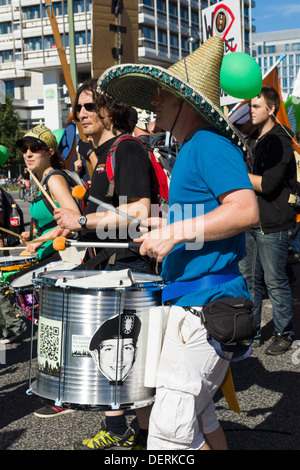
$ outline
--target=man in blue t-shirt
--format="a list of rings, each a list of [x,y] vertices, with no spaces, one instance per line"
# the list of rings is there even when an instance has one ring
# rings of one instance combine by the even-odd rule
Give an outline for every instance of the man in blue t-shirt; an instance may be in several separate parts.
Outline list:
[[[213,396],[224,379],[229,362],[218,355],[207,339],[207,332],[199,317],[202,306],[215,299],[225,297],[250,297],[248,288],[238,269],[238,263],[245,255],[244,231],[258,221],[258,208],[241,149],[246,153],[246,146],[241,137],[220,110],[219,74],[224,51],[224,43],[219,37],[212,37],[189,56],[166,70],[160,67],[139,65],[111,68],[99,78],[98,85],[100,89],[140,108],[155,110],[157,126],[172,133],[180,147],[171,178],[167,224],[156,227],[152,220],[143,221],[145,225],[151,224],[151,230],[135,241],[142,242],[139,253],[153,257],[163,263],[162,275],[167,284],[163,291],[163,301],[169,301],[171,305],[156,381],[156,399],[151,414],[147,450],[170,450],[223,449],[227,447],[225,437],[216,417]]]

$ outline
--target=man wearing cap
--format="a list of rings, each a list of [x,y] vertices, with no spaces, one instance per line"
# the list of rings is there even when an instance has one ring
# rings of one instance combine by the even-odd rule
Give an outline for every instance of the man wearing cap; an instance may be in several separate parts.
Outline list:
[[[147,450],[170,450],[223,449],[227,448],[225,437],[216,417],[213,398],[225,375],[229,362],[218,355],[207,339],[207,333],[199,316],[202,306],[216,299],[224,297],[251,297],[248,288],[238,269],[238,261],[245,256],[245,242],[244,231],[258,221],[258,210],[254,192],[248,176],[242,152],[246,155],[247,147],[242,138],[220,110],[220,95],[219,78],[225,43],[219,38],[214,36],[189,56],[167,69],[146,65],[115,66],[107,70],[98,80],[99,89],[136,107],[156,112],[156,124],[166,131],[172,132],[180,147],[171,178],[169,215],[167,225],[154,228],[135,241],[142,242],[140,253],[156,257],[158,261],[164,261],[162,274],[167,284],[163,292],[163,301],[168,301],[171,305],[168,323],[156,381],[156,397],[150,420]]]
[[[96,364],[102,374],[109,380],[112,385],[123,382],[129,374],[135,361],[137,350],[137,342],[141,327],[141,322],[137,315],[132,311],[124,309],[122,315],[117,315],[102,323],[102,324],[93,336],[90,342],[89,348]]]

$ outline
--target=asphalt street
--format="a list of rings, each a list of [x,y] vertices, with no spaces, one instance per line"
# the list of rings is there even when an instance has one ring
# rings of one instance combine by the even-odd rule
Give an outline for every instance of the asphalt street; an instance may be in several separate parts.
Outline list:
[[[292,286],[294,305],[294,329],[296,336],[292,348],[283,355],[277,356],[268,356],[263,353],[271,339],[273,330],[272,311],[269,300],[265,298],[263,309],[263,346],[255,349],[247,359],[231,366],[237,397],[241,411],[239,415],[228,408],[228,404],[220,391],[215,397],[215,401],[218,417],[225,432],[230,450],[300,450],[300,373],[300,262],[291,265],[294,272]],[[31,324],[28,323],[28,328],[22,340],[6,346],[4,363],[0,363],[0,450],[71,450],[73,442],[83,440],[97,433],[103,412],[95,410],[77,410],[71,413],[50,419],[36,418],[33,413],[43,405],[41,398],[26,393],[29,386],[30,352],[33,348],[33,358],[31,370],[34,378],[36,362],[37,327],[34,327],[31,340]],[[127,411],[127,419],[135,428],[136,420],[134,411]],[[29,204],[22,203],[26,219]]]

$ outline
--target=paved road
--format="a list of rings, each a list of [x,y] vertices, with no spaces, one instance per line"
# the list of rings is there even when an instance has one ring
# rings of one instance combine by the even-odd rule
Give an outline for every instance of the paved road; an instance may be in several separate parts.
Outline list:
[[[266,298],[263,310],[263,338],[265,342],[261,348],[254,350],[249,358],[242,362],[231,365],[241,413],[237,414],[230,410],[222,394],[218,393],[215,399],[217,414],[225,431],[230,450],[300,450],[300,416],[299,412],[300,402],[300,344],[294,343],[295,347],[282,356],[274,357],[265,355],[264,351],[270,340],[273,328],[270,303]],[[41,419],[34,416],[33,411],[41,407],[41,399],[34,395],[27,396],[29,373],[29,362],[31,345],[33,349],[33,379],[36,361],[36,345],[37,335],[35,327],[32,341],[29,327],[23,340],[7,346],[5,363],[0,365],[0,450],[70,450],[73,442],[92,436],[97,432],[102,413],[98,411],[78,411],[51,419]],[[300,263],[293,265],[295,280],[292,284],[294,304],[294,328],[296,335],[296,340],[300,340]],[[127,419],[135,425],[136,419],[133,411],[127,413]]]

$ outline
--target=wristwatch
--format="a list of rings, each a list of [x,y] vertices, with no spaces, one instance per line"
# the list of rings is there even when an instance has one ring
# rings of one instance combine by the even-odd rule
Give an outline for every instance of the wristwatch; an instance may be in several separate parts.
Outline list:
[[[78,219],[78,223],[80,224],[83,229],[86,229],[87,217],[83,215],[81,215]]]

